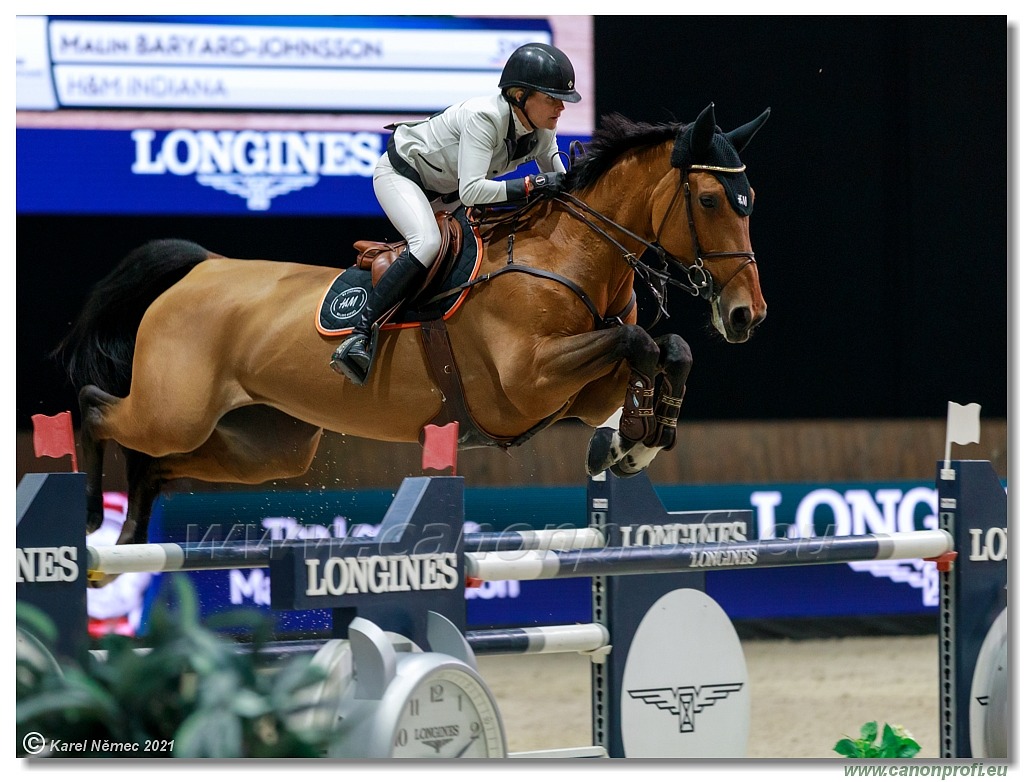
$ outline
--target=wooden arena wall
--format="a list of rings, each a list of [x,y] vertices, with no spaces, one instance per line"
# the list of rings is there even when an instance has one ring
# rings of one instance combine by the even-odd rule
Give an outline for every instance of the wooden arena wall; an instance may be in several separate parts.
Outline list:
[[[683,423],[675,449],[659,454],[649,471],[654,484],[776,483],[786,482],[931,480],[944,451],[945,419],[872,420],[740,421]],[[508,453],[489,448],[459,452],[458,471],[472,487],[517,485],[574,486],[584,483],[584,461],[590,429],[576,422],[563,422]],[[312,468],[305,477],[265,484],[265,489],[368,488],[397,487],[403,477],[423,474],[419,445],[383,443],[328,433],[324,437]],[[999,476],[1007,475],[1008,443],[1006,419],[982,419],[980,445],[953,445],[953,458],[990,460]],[[17,481],[26,472],[57,472],[70,470],[70,459],[35,458],[30,431],[17,433]],[[123,462],[116,448],[108,448],[105,489],[124,490]],[[239,486],[197,483],[178,482],[175,490],[236,490]]]

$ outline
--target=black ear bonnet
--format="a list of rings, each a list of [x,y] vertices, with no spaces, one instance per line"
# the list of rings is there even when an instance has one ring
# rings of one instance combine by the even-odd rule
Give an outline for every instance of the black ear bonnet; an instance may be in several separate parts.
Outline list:
[[[770,109],[766,109],[757,119],[728,133],[723,132],[715,123],[714,104],[710,104],[693,123],[682,127],[677,135],[671,155],[671,164],[685,173],[692,168],[713,174],[721,183],[734,210],[743,217],[752,213],[753,200],[744,165],[738,155],[769,116]]]

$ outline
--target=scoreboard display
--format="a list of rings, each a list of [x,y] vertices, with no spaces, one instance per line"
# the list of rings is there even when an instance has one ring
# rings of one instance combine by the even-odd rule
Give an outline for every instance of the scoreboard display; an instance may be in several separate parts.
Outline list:
[[[19,16],[17,21],[17,210],[19,214],[228,215],[381,215],[370,182],[374,165],[385,148],[390,122],[423,118],[462,100],[494,91],[507,56],[524,43],[543,42],[561,47],[573,61],[583,101],[567,110],[560,124],[563,147],[593,131],[593,50],[591,17],[245,16]]]

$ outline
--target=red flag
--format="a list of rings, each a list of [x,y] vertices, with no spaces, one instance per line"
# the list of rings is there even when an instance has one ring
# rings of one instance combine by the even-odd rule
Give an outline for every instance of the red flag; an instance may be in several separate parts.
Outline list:
[[[66,411],[53,416],[38,414],[32,416],[34,432],[34,445],[36,457],[45,456],[58,458],[67,455],[71,456],[73,472],[78,472],[77,458],[71,413]]]
[[[451,467],[452,475],[456,475],[456,459],[458,439],[458,422],[452,422],[443,426],[429,424],[424,427],[422,469],[437,469],[442,470]]]

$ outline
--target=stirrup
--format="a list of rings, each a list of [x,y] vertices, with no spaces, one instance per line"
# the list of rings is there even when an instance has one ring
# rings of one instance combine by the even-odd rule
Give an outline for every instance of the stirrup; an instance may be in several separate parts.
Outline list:
[[[343,375],[356,385],[361,386],[365,384],[374,364],[379,328],[374,324],[368,337],[360,333],[354,333],[344,340],[333,353],[330,364],[331,368],[336,372]],[[362,343],[365,347],[365,354],[369,356],[369,360],[365,367],[359,359],[352,355],[353,351]]]

